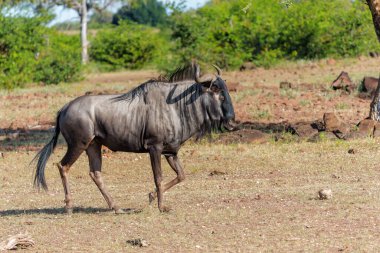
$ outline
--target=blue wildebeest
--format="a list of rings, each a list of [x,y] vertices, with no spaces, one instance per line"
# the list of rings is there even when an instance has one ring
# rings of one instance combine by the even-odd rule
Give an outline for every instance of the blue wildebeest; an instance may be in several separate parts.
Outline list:
[[[193,63],[186,67],[179,69],[167,78],[148,81],[125,94],[81,96],[65,105],[57,114],[55,132],[53,137],[36,156],[37,162],[34,183],[36,187],[47,189],[44,172],[47,161],[56,146],[59,134],[62,133],[67,143],[67,151],[58,166],[63,185],[65,196],[65,212],[72,212],[72,202],[68,179],[69,168],[85,150],[89,160],[90,176],[97,186],[111,209],[118,213],[123,212],[110,195],[102,179],[101,172],[102,161],[101,146],[103,145],[114,151],[149,153],[156,187],[155,191],[149,194],[150,203],[157,197],[159,210],[164,211],[168,210],[163,205],[163,193],[171,187],[184,180],[184,172],[177,155],[182,144],[193,136],[200,137],[214,129],[224,128],[231,131],[234,115],[234,109],[224,80],[220,77],[221,73],[219,68],[214,66],[217,70],[217,74],[200,76],[200,70],[197,64]],[[166,184],[162,184],[161,155],[164,155],[171,168],[175,171],[177,177]]]

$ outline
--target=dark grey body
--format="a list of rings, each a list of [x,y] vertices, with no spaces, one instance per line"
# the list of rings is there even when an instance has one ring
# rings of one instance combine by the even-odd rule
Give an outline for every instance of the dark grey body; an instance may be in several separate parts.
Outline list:
[[[118,213],[123,212],[114,202],[105,186],[101,176],[101,149],[103,145],[114,151],[137,152],[148,152],[150,156],[156,187],[156,191],[150,193],[150,202],[158,196],[158,206],[161,211],[166,211],[162,204],[162,194],[176,184],[184,180],[184,172],[177,156],[178,150],[184,142],[193,136],[200,137],[209,132],[214,128],[219,128],[223,125],[228,128],[228,122],[234,118],[233,106],[225,83],[218,75],[211,79],[199,80],[199,69],[195,72],[195,80],[180,81],[174,82],[149,81],[125,94],[117,95],[82,96],[70,102],[61,109],[57,116],[57,122],[54,137],[37,155],[38,160],[35,179],[35,185],[47,188],[44,173],[46,162],[56,145],[60,131],[67,142],[67,152],[58,165],[64,188],[65,193],[66,211],[72,210],[71,197],[68,182],[68,172],[70,167],[84,151],[88,154],[90,169],[90,176],[96,184],[110,207]],[[177,177],[166,184],[162,184],[161,155],[164,155],[172,169],[176,172]]]
[[[147,92],[132,99],[119,100],[120,95],[81,96],[68,104],[60,111],[59,124],[62,133],[69,145],[87,145],[92,139],[114,151],[139,152],[148,152],[149,146],[159,143],[163,143],[163,153],[170,153],[177,152],[181,144],[200,131],[205,122],[209,120],[202,102],[206,102],[208,96],[200,96],[202,86],[191,81],[178,84],[161,83],[157,85],[153,84],[147,85]],[[188,89],[194,90],[190,93],[186,94]],[[192,97],[197,97],[194,101],[190,101]]]

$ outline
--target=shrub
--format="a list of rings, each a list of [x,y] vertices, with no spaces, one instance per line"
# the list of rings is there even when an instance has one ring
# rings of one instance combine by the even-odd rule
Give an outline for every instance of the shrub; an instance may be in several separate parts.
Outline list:
[[[75,40],[71,37],[56,33],[45,25],[51,19],[45,16],[29,17],[16,17],[0,15],[0,22],[2,25],[0,28],[0,88],[5,88],[9,89],[17,87],[22,87],[25,83],[32,82],[42,82],[48,84],[71,81],[78,77],[80,72],[80,48],[79,39]]]
[[[242,0],[216,0],[195,11],[191,11],[177,14],[172,17],[172,38],[177,43],[175,47],[180,61],[187,61],[193,57],[205,62],[212,62],[226,68],[235,68],[245,61],[251,61],[260,66],[269,66],[281,59],[312,59],[328,57],[337,57],[356,56],[362,54],[366,54],[370,51],[379,51],[380,47],[377,41],[368,7],[360,1],[342,0],[320,1],[310,0],[306,1],[254,0],[250,1]]]
[[[36,82],[41,82],[45,84],[57,84],[61,82],[68,82],[77,80],[80,78],[81,68],[81,47],[79,39],[79,36],[71,36],[52,32],[48,38],[47,49],[42,52],[37,60],[35,69],[34,80]]]
[[[162,43],[157,30],[145,26],[127,23],[123,23],[112,29],[106,29],[98,32],[95,38],[93,39],[90,50],[90,58],[98,62],[108,64],[116,68],[125,68],[136,69],[140,68],[154,60],[158,46]]]
[[[20,86],[32,80],[34,70],[35,56],[42,48],[43,44],[43,35],[47,30],[45,26],[46,19],[40,17],[34,18],[12,17],[6,17],[0,14],[0,23],[2,24],[0,28],[0,88],[8,88],[8,89]]]

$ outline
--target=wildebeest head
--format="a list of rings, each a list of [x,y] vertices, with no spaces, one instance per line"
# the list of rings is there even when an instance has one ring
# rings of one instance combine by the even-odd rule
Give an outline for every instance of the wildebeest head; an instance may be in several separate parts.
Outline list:
[[[215,65],[213,65],[217,71],[217,74],[210,74],[200,77],[200,70],[198,65],[196,63],[195,68],[195,81],[203,86],[203,90],[208,96],[206,108],[207,108],[207,112],[212,121],[218,123],[220,129],[222,126],[228,130],[233,130],[234,126],[231,124],[235,117],[234,109],[232,103],[225,81],[221,77],[221,70]]]

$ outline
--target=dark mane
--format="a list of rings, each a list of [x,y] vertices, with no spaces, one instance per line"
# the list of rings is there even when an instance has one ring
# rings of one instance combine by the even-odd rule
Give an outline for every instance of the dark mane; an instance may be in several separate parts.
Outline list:
[[[145,82],[137,87],[126,93],[114,98],[115,101],[131,101],[137,97],[138,97],[147,92],[148,86],[149,85],[156,85],[161,82],[171,83],[189,80],[194,80],[195,77],[196,63],[192,62],[192,63],[179,67],[174,71],[165,75],[160,75],[158,78],[149,80]]]
[[[190,80],[194,80],[195,77],[196,63],[192,62],[192,63],[179,67],[171,73],[169,73],[165,75],[161,75],[154,81],[165,82],[173,83],[176,82]]]
[[[114,101],[131,101],[147,92],[148,88],[147,86],[149,85],[153,85],[158,84],[153,80],[149,80],[139,85],[138,87],[134,88],[128,92],[126,93],[116,97],[117,98],[113,98]]]

